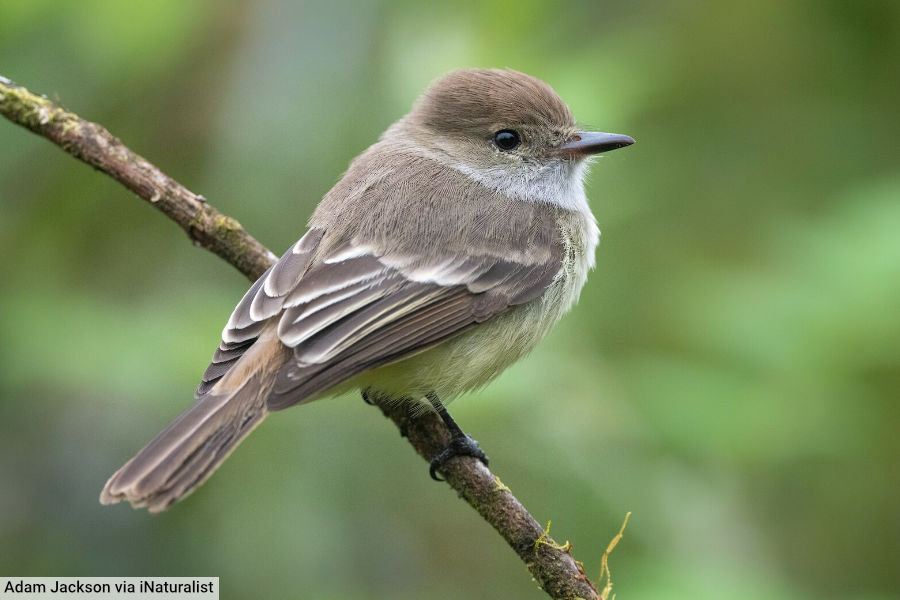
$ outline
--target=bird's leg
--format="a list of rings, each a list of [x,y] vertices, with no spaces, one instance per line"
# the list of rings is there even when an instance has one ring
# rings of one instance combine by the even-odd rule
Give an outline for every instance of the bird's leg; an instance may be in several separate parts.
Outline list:
[[[437,396],[433,393],[428,393],[427,398],[450,432],[451,438],[447,447],[431,459],[429,473],[433,480],[442,481],[437,472],[447,460],[459,456],[470,456],[476,458],[487,467],[489,460],[476,441],[463,432],[447,411]]]

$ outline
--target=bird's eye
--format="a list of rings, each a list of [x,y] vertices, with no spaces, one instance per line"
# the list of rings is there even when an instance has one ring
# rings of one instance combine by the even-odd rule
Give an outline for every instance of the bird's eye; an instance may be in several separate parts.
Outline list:
[[[499,149],[503,151],[512,151],[520,145],[520,139],[519,135],[516,131],[508,129],[498,131],[494,134],[493,139],[494,142]]]

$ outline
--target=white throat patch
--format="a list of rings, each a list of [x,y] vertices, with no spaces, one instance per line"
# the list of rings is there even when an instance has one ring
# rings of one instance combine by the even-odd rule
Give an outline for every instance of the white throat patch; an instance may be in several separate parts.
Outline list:
[[[488,169],[477,169],[455,160],[450,166],[488,187],[509,196],[532,202],[553,204],[565,209],[585,213],[590,213],[583,185],[583,178],[585,171],[585,162],[574,162],[563,160],[554,160],[548,163],[523,165],[520,171],[514,173],[502,167],[492,167]]]

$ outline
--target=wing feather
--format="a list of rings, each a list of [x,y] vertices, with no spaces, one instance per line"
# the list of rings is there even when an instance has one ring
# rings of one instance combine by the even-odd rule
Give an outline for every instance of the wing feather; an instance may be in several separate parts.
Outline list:
[[[353,284],[370,280],[376,277],[384,272],[384,266],[374,255],[368,254],[334,263],[322,263],[315,265],[287,296],[284,306],[296,306],[310,301],[324,294],[332,293]]]
[[[311,303],[290,307],[285,310],[280,319],[278,333],[282,343],[290,347],[295,347],[315,336],[330,326],[357,311],[395,292],[401,283],[396,275],[380,278],[377,283],[364,286],[357,285],[348,293],[335,292],[329,296],[339,296],[324,306],[310,306]]]
[[[390,295],[370,303],[342,319],[319,331],[302,345],[295,347],[295,356],[300,363],[324,363],[368,334],[377,330],[385,324],[400,318],[427,304],[447,291],[435,286],[407,284]]]
[[[222,333],[222,340],[205,372],[195,393],[197,398],[207,393],[241,357],[244,353],[257,339],[268,319],[282,311],[283,296],[294,289],[308,268],[325,231],[314,227],[309,231],[252,285],[235,308]]]
[[[530,257],[520,254],[513,259],[494,256],[481,252],[472,255],[461,252],[434,259],[397,255],[381,255],[364,244],[350,242],[330,243],[323,229],[312,229],[251,287],[236,308],[223,332],[223,339],[203,377],[197,394],[202,397],[235,365],[254,342],[265,324],[276,319],[279,342],[293,349],[292,358],[280,368],[267,403],[272,410],[284,409],[368,369],[394,362],[435,345],[514,306],[535,299],[548,287],[560,271],[565,247],[558,233],[550,248],[540,247]]]
[[[387,325],[375,335],[367,337],[364,341],[324,364],[303,365],[299,363],[285,365],[279,373],[267,403],[270,410],[279,410],[290,406],[320,391],[325,390],[363,371],[395,361],[464,331],[467,327],[476,324],[471,317],[471,296],[458,298],[434,303],[426,309],[397,320]]]

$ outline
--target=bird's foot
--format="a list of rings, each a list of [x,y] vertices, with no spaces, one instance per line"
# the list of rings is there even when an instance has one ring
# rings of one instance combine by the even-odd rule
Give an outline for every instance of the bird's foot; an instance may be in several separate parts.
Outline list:
[[[476,458],[487,467],[489,460],[476,441],[462,431],[458,424],[453,420],[435,393],[429,393],[426,397],[449,431],[451,436],[448,446],[431,459],[429,473],[432,479],[436,481],[444,481],[436,474],[448,460],[461,456],[470,456]]]
[[[489,459],[476,441],[466,434],[454,435],[446,448],[431,459],[430,464],[429,473],[432,479],[436,481],[444,481],[437,473],[447,461],[453,458],[463,456],[470,456],[476,458],[486,466],[489,464]]]

